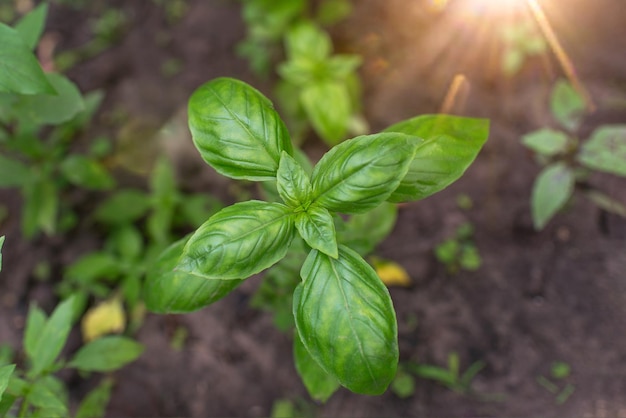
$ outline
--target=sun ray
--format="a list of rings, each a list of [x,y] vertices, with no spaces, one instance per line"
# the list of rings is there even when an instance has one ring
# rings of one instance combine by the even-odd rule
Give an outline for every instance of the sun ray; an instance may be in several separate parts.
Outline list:
[[[535,0],[525,0],[531,11],[545,38],[556,57],[562,69],[566,76],[580,95],[584,98],[586,105],[588,111],[593,112],[595,109],[595,105],[589,93],[576,73],[575,67],[564,48],[561,44],[544,12],[539,3]]]

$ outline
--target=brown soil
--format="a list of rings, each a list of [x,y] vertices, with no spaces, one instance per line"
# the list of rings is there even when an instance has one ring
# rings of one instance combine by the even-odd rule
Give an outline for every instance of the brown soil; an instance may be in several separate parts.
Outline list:
[[[481,416],[626,417],[626,221],[603,212],[581,197],[540,232],[533,231],[529,205],[530,188],[539,168],[520,143],[519,136],[551,122],[546,106],[551,84],[563,72],[552,55],[531,59],[518,76],[505,80],[495,66],[495,28],[508,21],[498,18],[480,19],[461,11],[462,5],[441,14],[428,13],[428,1],[359,0],[352,16],[332,31],[340,50],[362,54],[366,113],[374,130],[419,113],[437,113],[454,74],[465,73],[469,87],[452,110],[460,114],[489,118],[493,129],[486,147],[462,179],[433,198],[403,206],[394,232],[376,252],[405,266],[415,285],[390,289],[399,321],[401,360],[444,365],[449,352],[459,353],[463,369],[478,359],[487,364],[473,382],[474,395],[460,395],[428,380],[418,380],[415,395],[402,400],[389,391],[380,397],[365,397],[341,389],[324,405],[310,404],[316,416]],[[268,416],[276,399],[309,399],[293,367],[290,338],[274,329],[270,315],[250,308],[248,303],[261,278],[253,278],[223,300],[194,314],[179,316],[148,315],[137,337],[147,347],[144,356],[116,374],[116,384],[107,416]],[[179,23],[168,25],[162,10],[147,0],[94,2],[94,7],[120,6],[132,21],[119,43],[99,56],[72,69],[69,74],[86,91],[102,87],[107,93],[105,112],[99,119],[105,131],[116,110],[130,116],[119,134],[140,161],[144,149],[155,150],[154,134],[167,120],[184,121],[185,101],[197,85],[221,75],[243,78],[269,94],[271,83],[254,77],[233,50],[245,31],[237,1],[189,0],[189,10]],[[626,32],[626,8],[616,0],[576,1],[546,3],[546,13],[599,109],[585,120],[584,135],[600,123],[626,123]],[[55,275],[62,266],[99,243],[96,236],[85,230],[66,237],[24,242],[19,237],[19,195],[2,191],[0,195],[11,215],[0,227],[0,235],[7,235],[0,292],[0,341],[19,346],[28,304],[34,299],[48,309],[55,304],[50,284],[35,282],[30,269],[39,260],[51,261]],[[475,225],[475,242],[484,260],[479,271],[451,275],[434,259],[433,248],[466,220]],[[177,161],[183,185],[231,200],[226,182],[200,163],[184,132],[163,145]],[[74,48],[90,36],[84,13],[53,6],[47,31],[58,34],[61,48]],[[536,379],[549,374],[551,363],[561,360],[571,365],[572,373],[563,383],[575,385],[575,392],[561,405]],[[626,204],[625,181],[599,175],[591,180]],[[171,57],[183,63],[181,73],[166,78],[159,69]],[[185,327],[190,335],[182,349],[175,350],[170,342],[175,329]],[[73,396],[79,399],[95,382],[70,379]],[[456,197],[466,193],[475,203],[470,211],[457,208]],[[471,36],[485,27],[482,41]]]

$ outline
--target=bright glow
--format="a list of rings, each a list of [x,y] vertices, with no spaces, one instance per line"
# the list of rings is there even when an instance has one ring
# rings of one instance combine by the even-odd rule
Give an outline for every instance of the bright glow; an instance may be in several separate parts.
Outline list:
[[[487,14],[494,15],[516,13],[527,8],[527,0],[464,0],[463,3],[464,3],[463,7],[469,12],[476,14]]]

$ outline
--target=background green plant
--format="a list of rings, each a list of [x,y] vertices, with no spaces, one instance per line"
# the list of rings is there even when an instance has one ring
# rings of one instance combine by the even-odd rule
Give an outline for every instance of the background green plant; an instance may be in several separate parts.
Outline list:
[[[581,141],[576,134],[580,127],[585,113],[585,101],[571,84],[564,80],[558,80],[552,92],[550,107],[553,116],[562,129],[543,128],[525,135],[522,139],[523,144],[534,152],[538,160],[544,167],[534,182],[531,200],[532,215],[535,228],[540,230],[569,202],[577,188],[588,198],[604,210],[626,217],[626,208],[623,204],[607,195],[599,188],[589,183],[588,179],[591,172],[596,171],[626,177],[626,125],[603,125],[596,127],[587,140]]]
[[[456,229],[454,236],[443,241],[435,247],[435,255],[438,260],[446,266],[448,273],[453,274],[457,273],[462,269],[470,271],[475,271],[480,268],[482,261],[479,251],[472,239],[474,231],[473,225],[469,222],[465,222]]]
[[[315,166],[309,175],[294,151],[286,127],[267,98],[244,82],[220,77],[198,88],[189,101],[189,123],[194,142],[204,160],[221,174],[236,179],[273,182],[283,203],[255,201],[242,202],[225,208],[210,218],[190,237],[173,244],[159,258],[148,276],[145,291],[147,307],[156,312],[190,312],[221,299],[247,278],[285,259],[296,236],[300,237],[308,254],[300,271],[301,280],[293,292],[293,314],[295,322],[294,351],[296,367],[313,397],[324,400],[341,385],[357,393],[380,394],[394,378],[398,359],[396,318],[388,291],[371,267],[353,249],[341,244],[335,222],[339,214],[356,215],[367,213],[387,200],[395,202],[421,199],[441,190],[460,177],[475,157],[487,138],[487,121],[441,116],[423,116],[395,124],[380,134],[356,137],[332,148]],[[301,261],[294,257],[284,264],[291,270]]]
[[[85,153],[73,152],[72,143],[91,119],[102,99],[102,93],[95,92],[83,97],[75,84],[63,75],[55,73],[43,73],[32,52],[38,41],[45,23],[47,5],[43,3],[17,22],[14,29],[0,23],[0,42],[7,47],[1,52],[4,65],[0,64],[0,188],[19,188],[24,200],[22,216],[22,229],[25,236],[32,237],[41,231],[49,235],[53,234],[58,230],[67,230],[75,224],[76,218],[65,198],[70,185],[90,190],[105,190],[113,187],[116,183],[102,162],[110,147],[105,138],[96,139]]]
[[[451,390],[464,395],[471,393],[471,383],[474,378],[485,366],[484,361],[477,361],[472,363],[462,374],[460,370],[460,359],[457,353],[453,352],[448,355],[447,368],[434,365],[424,364],[420,364],[413,362],[406,362],[401,364],[401,367],[393,383],[392,388],[395,394],[402,398],[410,397],[414,394],[415,384],[413,375],[418,377],[435,381],[445,386]]]
[[[73,298],[69,298],[59,304],[49,317],[37,306],[31,305],[27,318],[23,346],[27,367],[17,369],[15,364],[4,364],[12,360],[10,355],[0,359],[0,416],[14,417],[26,417],[69,416],[69,396],[65,383],[54,374],[64,369],[75,369],[83,373],[101,372],[105,373],[113,371],[136,359],[143,351],[143,346],[129,338],[121,336],[105,336],[83,346],[67,361],[59,357],[71,330],[74,316]],[[113,383],[112,379],[108,378],[103,380],[85,398],[76,411],[75,417],[103,417]]]
[[[247,38],[238,45],[238,52],[247,57],[251,66],[257,73],[268,76],[274,63],[280,61],[281,43],[284,48],[285,60],[275,68],[280,78],[275,88],[275,93],[294,143],[298,144],[302,142],[311,128],[324,141],[332,147],[350,134],[356,135],[368,133],[369,128],[361,113],[361,87],[357,69],[361,63],[360,56],[345,54],[334,54],[331,39],[324,27],[337,23],[351,12],[351,3],[344,0],[326,0],[316,3],[304,0],[244,0],[242,13],[248,29]]]

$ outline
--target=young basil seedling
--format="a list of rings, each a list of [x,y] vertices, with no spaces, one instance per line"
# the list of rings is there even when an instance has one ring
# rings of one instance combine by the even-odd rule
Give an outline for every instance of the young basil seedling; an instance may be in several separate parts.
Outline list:
[[[204,160],[223,175],[236,179],[274,182],[282,202],[246,201],[229,206],[211,217],[190,237],[174,244],[161,255],[149,274],[145,289],[146,304],[154,312],[190,312],[221,299],[247,278],[272,266],[285,257],[295,237],[299,236],[309,248],[293,298],[293,312],[296,328],[296,365],[312,395],[325,400],[340,384],[357,393],[382,394],[395,376],[398,360],[397,324],[390,294],[373,269],[356,251],[338,242],[334,218],[339,214],[361,214],[373,210],[387,200],[396,202],[421,199],[444,188],[459,177],[474,159],[488,136],[488,121],[444,116],[424,116],[399,123],[378,134],[355,137],[337,145],[324,155],[309,174],[296,158],[285,126],[268,99],[246,83],[228,78],[218,78],[198,88],[189,101],[189,124],[195,144]]]

